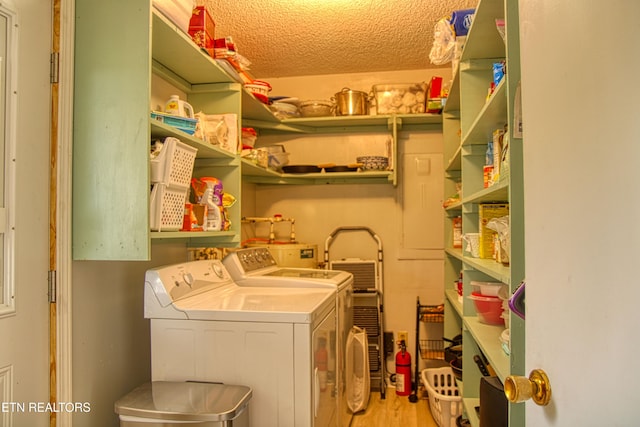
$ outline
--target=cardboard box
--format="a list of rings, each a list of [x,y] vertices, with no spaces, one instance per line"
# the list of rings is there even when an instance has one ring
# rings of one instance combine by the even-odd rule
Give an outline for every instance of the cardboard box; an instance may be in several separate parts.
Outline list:
[[[195,6],[193,9],[191,18],[189,24],[189,29],[188,33],[196,44],[207,51],[211,57],[214,57],[214,43],[215,23],[205,6]]]
[[[452,218],[452,225],[453,229],[452,238],[453,239],[452,246],[454,248],[462,248],[462,217],[460,216]]]
[[[204,222],[206,218],[207,214],[207,206],[196,204],[186,203],[183,221],[183,225],[180,231],[203,231]]]
[[[426,103],[426,113],[440,113],[442,110],[442,77],[436,76],[430,80],[428,91]]]
[[[486,225],[491,219],[510,215],[509,214],[509,207],[508,203],[492,203],[488,204],[480,204],[478,208],[479,218],[479,257],[482,258],[489,259],[493,258],[494,250],[494,235],[496,232],[486,227]]]

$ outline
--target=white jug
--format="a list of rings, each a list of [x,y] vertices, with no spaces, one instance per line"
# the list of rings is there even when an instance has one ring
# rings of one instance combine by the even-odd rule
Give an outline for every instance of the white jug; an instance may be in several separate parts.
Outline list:
[[[185,101],[181,100],[178,95],[172,95],[166,103],[165,108],[165,113],[172,115],[177,116],[188,118],[194,118],[194,113],[193,108],[190,104]]]

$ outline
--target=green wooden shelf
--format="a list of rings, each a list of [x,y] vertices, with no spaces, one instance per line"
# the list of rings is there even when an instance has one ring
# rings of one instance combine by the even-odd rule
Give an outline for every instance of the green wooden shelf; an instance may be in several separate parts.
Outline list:
[[[194,44],[190,36],[179,28],[157,10],[152,9],[152,55],[155,65],[159,69],[163,66],[166,73],[172,73],[185,87],[189,88],[193,85],[209,83],[226,83],[234,81],[229,75],[216,61]]]
[[[480,322],[477,317],[464,316],[464,323],[468,330],[471,334],[502,382],[506,379],[510,372],[510,366],[509,357],[504,353],[499,339],[504,327],[485,324]]]
[[[480,402],[479,398],[463,398],[463,407],[468,419],[472,426],[477,427],[479,426],[479,418],[475,408],[479,406]]]
[[[380,171],[336,172],[328,173],[324,172],[300,174],[283,173],[259,166],[247,160],[242,159],[243,179],[247,182],[263,184],[298,185],[341,184],[366,183],[373,184],[377,183],[382,184],[388,184],[392,182],[394,175],[392,171]]]
[[[462,304],[458,299],[458,295],[456,290],[454,289],[447,289],[445,292],[447,299],[460,317],[462,317],[463,314],[462,309]]]
[[[483,189],[466,197],[463,197],[462,203],[467,204],[473,203],[477,204],[481,203],[502,202],[509,202],[509,181],[500,181],[495,184],[487,188],[483,188]]]
[[[200,139],[179,130],[173,127],[151,119],[151,136],[154,138],[159,138],[174,137],[180,139],[180,141],[194,148],[198,149],[198,158],[219,159],[227,159],[231,160],[236,158],[236,154],[222,149],[215,145],[210,144]]]
[[[456,150],[454,152],[452,157],[448,159],[444,159],[446,160],[445,167],[445,171],[449,172],[450,171],[460,171],[461,169],[461,161],[462,157],[461,152],[461,146],[458,146]]]
[[[503,128],[507,120],[506,77],[496,88],[491,97],[489,98],[466,134],[462,136],[462,145],[486,145],[491,138],[494,130]]]

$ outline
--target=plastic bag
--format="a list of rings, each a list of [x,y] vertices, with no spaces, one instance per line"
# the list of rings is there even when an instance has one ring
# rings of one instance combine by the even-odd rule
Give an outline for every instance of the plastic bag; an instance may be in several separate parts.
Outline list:
[[[434,41],[429,56],[430,61],[435,65],[443,65],[452,61],[454,54],[456,42],[455,34],[449,16],[441,19],[436,23],[434,30]]]
[[[511,243],[510,238],[509,217],[507,216],[491,219],[486,225],[487,228],[497,232],[500,244],[497,260],[503,264],[508,265],[509,261],[510,247]]]

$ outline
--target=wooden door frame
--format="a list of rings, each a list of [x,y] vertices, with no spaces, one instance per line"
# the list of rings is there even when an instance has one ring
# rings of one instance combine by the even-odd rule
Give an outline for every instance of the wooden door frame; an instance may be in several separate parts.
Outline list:
[[[74,0],[52,0],[52,58],[57,55],[57,65],[52,67],[52,75],[58,75],[52,79],[50,166],[50,212],[49,216],[50,228],[50,282],[54,283],[50,307],[50,379],[50,402],[72,402],[72,311],[71,288],[72,279],[71,230],[73,124],[73,110],[74,30],[75,4]],[[63,411],[59,413],[52,412],[50,418],[50,427],[72,425],[72,413]]]

